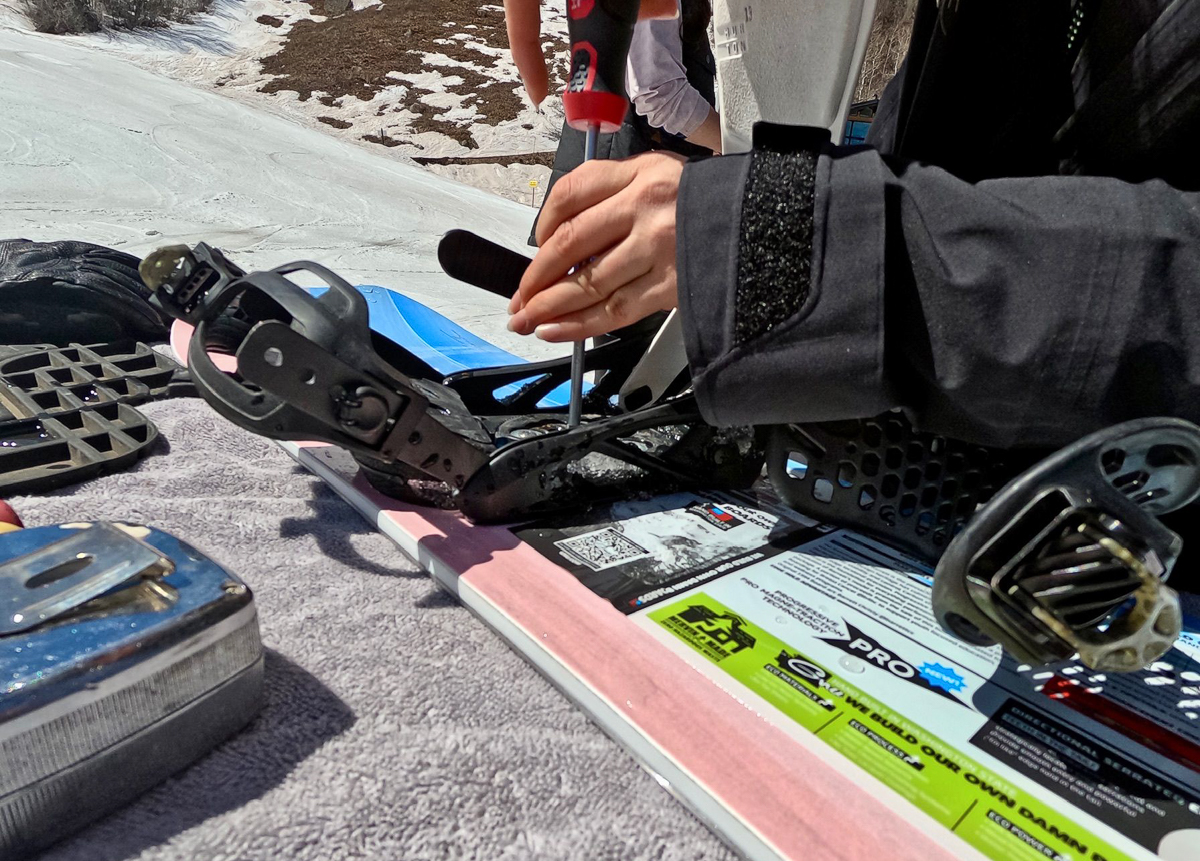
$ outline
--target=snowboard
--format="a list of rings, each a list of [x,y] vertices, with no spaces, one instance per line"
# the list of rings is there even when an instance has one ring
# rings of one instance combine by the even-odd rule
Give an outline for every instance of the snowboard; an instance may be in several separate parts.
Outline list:
[[[398,502],[371,488],[348,453],[329,445],[282,442],[289,455],[333,489],[558,687],[727,844],[749,859],[1034,859],[1038,858],[1195,859],[1200,817],[1185,806],[1130,822],[1081,800],[1078,774],[1057,784],[1037,771],[1062,754],[1064,739],[1077,739],[1077,749],[1108,751],[1105,762],[1132,763],[1183,799],[1192,799],[1200,755],[1200,725],[1158,685],[1154,702],[1144,696],[1145,678],[1102,683],[1069,666],[1051,672],[1058,700],[1045,695],[1046,680],[1004,659],[999,650],[966,646],[938,629],[927,602],[933,574],[924,565],[865,537],[817,525],[782,507],[765,488],[743,493],[680,493],[607,505],[587,513],[510,526],[475,526],[457,513]],[[359,287],[371,307],[371,326],[445,372],[521,361],[417,302],[385,288]],[[1096,690],[1107,686],[1119,708],[1173,728],[1184,746],[1165,756],[1094,724]],[[1200,634],[1192,632],[1170,656],[1175,674],[1200,672]],[[176,322],[171,341],[178,357],[186,358],[190,327]],[[1092,795],[1108,797],[1120,779],[1101,770]],[[1149,796],[1126,780],[1121,791]]]

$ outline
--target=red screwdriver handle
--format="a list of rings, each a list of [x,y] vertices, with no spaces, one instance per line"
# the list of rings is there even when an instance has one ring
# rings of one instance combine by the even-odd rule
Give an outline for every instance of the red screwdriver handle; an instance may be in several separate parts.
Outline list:
[[[626,62],[641,0],[568,0],[568,24],[571,59],[571,74],[563,99],[568,125],[584,132],[590,126],[598,126],[601,133],[615,133],[623,123],[628,104],[625,82]]]

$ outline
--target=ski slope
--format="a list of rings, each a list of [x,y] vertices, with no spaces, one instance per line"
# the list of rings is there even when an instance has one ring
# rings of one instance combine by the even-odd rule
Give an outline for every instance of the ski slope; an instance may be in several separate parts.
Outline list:
[[[141,256],[159,245],[204,241],[222,248],[247,269],[267,268],[298,259],[313,259],[356,283],[371,283],[398,289],[440,311],[480,335],[528,358],[562,354],[562,349],[512,335],[505,330],[505,301],[446,278],[435,261],[438,238],[452,227],[468,228],[515,248],[523,248],[535,211],[337,139],[282,117],[158,75],[80,41],[29,32],[0,24],[0,238],[71,239],[100,243]]]
[[[294,24],[328,21],[317,13],[320,3],[310,5],[299,0],[212,0],[206,12],[183,22],[135,30],[110,30],[56,38],[113,53],[144,69],[291,120],[392,159],[406,161],[410,157],[483,157],[555,151],[563,117],[561,99],[549,98],[537,110],[527,101],[515,120],[492,124],[472,98],[450,91],[463,82],[456,69],[518,92],[520,79],[506,49],[491,46],[476,39],[477,25],[446,22],[447,38],[438,40],[445,45],[460,43],[493,60],[491,65],[454,60],[439,52],[425,52],[422,72],[401,77],[365,97],[339,96],[331,102],[317,98],[300,99],[297,91],[261,92],[275,77],[262,71],[262,60],[281,50]],[[545,187],[551,170],[539,164],[427,164],[424,169],[526,204],[530,201],[529,179]],[[480,148],[468,149],[459,141],[438,131],[415,132],[411,124],[419,115],[401,107],[413,86],[429,92],[419,100],[427,109],[448,110],[439,118],[468,131]],[[542,11],[547,47],[558,45],[565,51],[565,9],[553,4]],[[0,0],[0,26],[31,29],[16,0]],[[387,134],[388,147],[364,140],[364,136]],[[353,0],[358,11],[377,4],[381,0]],[[258,22],[263,15],[283,23],[275,28]]]

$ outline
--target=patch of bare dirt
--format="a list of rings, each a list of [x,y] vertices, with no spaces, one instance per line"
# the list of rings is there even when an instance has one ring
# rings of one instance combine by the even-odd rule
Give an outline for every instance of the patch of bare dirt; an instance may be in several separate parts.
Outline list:
[[[479,114],[474,121],[497,125],[517,119],[523,104],[514,84],[498,82],[469,67],[429,64],[426,55],[437,54],[480,68],[494,68],[496,58],[452,36],[463,33],[487,47],[507,51],[508,43],[503,12],[497,8],[482,8],[448,0],[386,0],[381,4],[323,20],[301,20],[292,27],[280,52],[261,61],[264,72],[275,77],[260,89],[267,93],[295,91],[303,102],[317,93],[321,103],[333,107],[339,98],[354,97],[367,101],[382,89],[423,72],[434,71],[461,79],[445,90],[464,97],[463,106],[473,106]],[[436,131],[448,134],[454,123],[439,121],[418,109],[419,116],[412,131]],[[429,91],[413,87],[397,107],[412,110]],[[325,0],[308,0],[315,15],[325,15]],[[464,128],[450,136],[463,141],[471,136]],[[474,26],[464,30],[464,22]]]
[[[505,156],[461,157],[414,157],[413,160],[422,165],[463,165],[494,164],[504,167],[516,164],[552,167],[556,153],[552,152],[539,152]]]
[[[391,147],[398,146],[405,142],[399,139],[387,136],[385,132],[381,131],[378,135],[369,134],[362,137],[362,139],[369,142]]]
[[[261,15],[255,19],[257,23],[276,28],[281,27],[284,23],[283,19],[274,16],[266,15]]]
[[[503,13],[498,0],[483,5],[437,0],[293,0],[272,43],[274,54],[260,60],[263,77],[251,84],[268,98],[284,94],[284,109],[324,124],[332,135],[394,149],[445,175],[527,203],[526,179],[542,177],[553,161],[558,121],[537,116],[527,101],[510,60]],[[552,78],[565,79],[565,9],[549,11],[542,46],[553,66]],[[523,155],[479,156],[482,152],[515,153],[525,150]],[[261,26],[274,26],[264,15]]]
[[[479,145],[468,128],[449,121],[439,120],[428,115],[422,115],[412,122],[409,127],[411,132],[415,133],[434,132],[449,137],[468,149],[478,149]]]

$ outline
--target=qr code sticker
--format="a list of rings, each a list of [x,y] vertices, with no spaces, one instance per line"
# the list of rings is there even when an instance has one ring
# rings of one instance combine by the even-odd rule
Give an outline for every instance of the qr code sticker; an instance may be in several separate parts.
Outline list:
[[[630,539],[616,529],[610,527],[556,541],[555,545],[564,555],[596,571],[607,569],[623,563],[651,556],[648,550]]]

